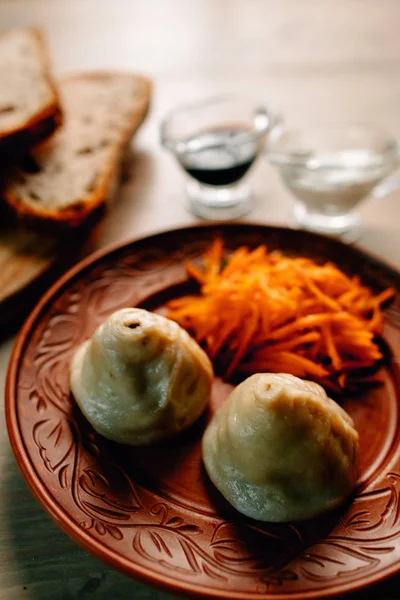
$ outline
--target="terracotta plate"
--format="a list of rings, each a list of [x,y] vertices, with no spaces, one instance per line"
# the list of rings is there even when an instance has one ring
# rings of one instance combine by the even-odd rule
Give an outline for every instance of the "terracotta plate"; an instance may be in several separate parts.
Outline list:
[[[345,408],[352,414],[361,437],[361,476],[357,492],[351,503],[319,520],[287,525],[264,524],[242,517],[222,499],[206,478],[201,463],[200,440],[208,415],[172,443],[149,449],[136,450],[110,443],[95,434],[70,398],[67,365],[74,349],[112,312],[120,307],[138,305],[154,309],[188,289],[184,268],[185,259],[197,259],[216,235],[223,237],[229,250],[241,244],[255,246],[265,242],[269,247],[337,262],[346,272],[361,274],[365,282],[377,289],[392,284],[400,290],[400,273],[355,249],[310,233],[277,228],[236,224],[190,228],[167,232],[97,253],[74,268],[47,293],[23,327],[15,347],[8,374],[6,405],[9,433],[16,458],[34,494],[57,523],[83,547],[125,573],[172,592],[225,599],[319,598],[365,586],[397,571],[400,564],[400,451],[398,395],[400,384],[400,297],[386,313],[385,337],[389,352],[384,384],[369,391],[363,397],[343,399]],[[210,414],[223,402],[231,388],[216,379]]]

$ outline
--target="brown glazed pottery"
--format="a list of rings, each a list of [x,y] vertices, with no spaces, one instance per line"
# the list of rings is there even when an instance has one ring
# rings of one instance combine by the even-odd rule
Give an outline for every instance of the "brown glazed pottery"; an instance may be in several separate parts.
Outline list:
[[[150,448],[135,449],[111,443],[95,433],[76,406],[69,392],[68,365],[72,352],[112,312],[122,307],[139,305],[149,309],[160,309],[164,302],[189,290],[183,262],[198,259],[216,235],[222,237],[229,251],[243,244],[253,247],[262,244],[287,252],[335,262],[347,273],[361,275],[363,281],[377,291],[390,284],[400,290],[400,273],[376,259],[331,239],[301,231],[257,225],[229,224],[201,226],[170,231],[98,252],[73,268],[49,290],[23,326],[11,359],[7,381],[6,406],[8,430],[16,459],[34,495],[60,527],[88,551],[126,574],[173,593],[220,599],[317,599],[366,586],[398,571],[400,555],[400,449],[399,426],[400,344],[400,293],[385,313],[384,345],[387,353],[386,366],[381,369],[385,383],[370,388],[361,395],[343,398],[343,405],[352,416],[360,435],[360,480],[353,498],[339,509],[317,520],[288,524],[266,524],[243,517],[225,502],[208,480],[201,463],[200,440],[209,416],[225,399],[231,387],[216,378],[210,410],[191,429],[170,442]]]

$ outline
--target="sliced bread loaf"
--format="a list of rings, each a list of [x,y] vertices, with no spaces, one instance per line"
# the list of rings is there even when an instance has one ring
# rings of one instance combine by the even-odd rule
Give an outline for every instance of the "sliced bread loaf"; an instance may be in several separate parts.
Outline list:
[[[22,165],[8,173],[4,183],[3,196],[7,203],[20,215],[73,227],[79,226],[95,209],[104,204],[113,192],[119,176],[119,167],[126,147],[132,136],[146,116],[150,102],[151,84],[145,77],[127,74],[101,72],[77,75],[60,81],[59,88],[64,114],[64,124],[53,137],[32,151]]]
[[[49,62],[43,38],[40,32],[33,29],[13,29],[0,37],[0,156],[2,160],[10,155],[20,154],[47,137],[55,130],[62,120],[58,96],[49,72]]]

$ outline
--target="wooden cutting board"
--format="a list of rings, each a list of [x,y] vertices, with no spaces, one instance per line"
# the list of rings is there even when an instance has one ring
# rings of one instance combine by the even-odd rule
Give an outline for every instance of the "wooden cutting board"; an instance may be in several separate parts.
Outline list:
[[[60,254],[60,242],[57,238],[39,234],[20,227],[6,227],[0,228],[0,305],[17,293],[25,288],[50,268]]]
[[[47,233],[36,231],[11,219],[6,211],[0,210],[0,338],[7,334],[18,326],[39,298],[56,278],[79,258],[84,246],[92,236],[94,230],[64,235]]]

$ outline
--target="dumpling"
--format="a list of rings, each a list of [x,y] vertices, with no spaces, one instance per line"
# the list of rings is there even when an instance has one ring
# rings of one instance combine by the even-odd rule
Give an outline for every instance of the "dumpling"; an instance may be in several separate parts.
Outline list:
[[[285,374],[257,374],[250,377],[234,389],[227,401],[214,416],[203,437],[202,446],[203,460],[210,479],[226,499],[241,513],[258,520],[276,522],[285,522],[312,518],[333,508],[343,501],[354,488],[357,477],[358,435],[348,414],[328,396],[320,385]]]
[[[213,374],[212,365],[204,352],[192,338],[176,323],[159,315],[135,308],[126,308],[113,313],[74,354],[70,366],[70,383],[72,392],[83,413],[97,432],[114,441],[132,445],[148,445],[168,438],[190,426],[201,414],[209,401]]]

